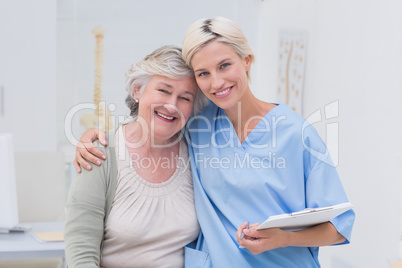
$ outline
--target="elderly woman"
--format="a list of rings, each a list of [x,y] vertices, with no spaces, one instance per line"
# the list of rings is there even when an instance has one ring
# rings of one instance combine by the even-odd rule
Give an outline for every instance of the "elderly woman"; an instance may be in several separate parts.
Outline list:
[[[184,247],[198,237],[200,231],[195,212],[191,171],[189,167],[187,143],[181,137],[180,132],[190,116],[201,110],[205,103],[205,98],[198,90],[192,70],[186,66],[181,57],[181,49],[171,46],[166,46],[155,51],[130,68],[127,74],[127,88],[129,95],[126,102],[131,110],[132,121],[109,133],[109,145],[101,148],[107,159],[102,165],[94,168],[91,172],[85,171],[77,175],[72,184],[69,194],[65,229],[66,259],[69,267],[119,267],[184,267]]]

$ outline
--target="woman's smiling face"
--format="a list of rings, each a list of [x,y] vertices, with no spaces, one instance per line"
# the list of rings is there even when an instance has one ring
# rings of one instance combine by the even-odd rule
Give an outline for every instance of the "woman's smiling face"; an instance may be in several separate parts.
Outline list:
[[[134,92],[135,98],[139,100],[139,117],[145,121],[151,131],[150,133],[156,142],[162,143],[167,141],[180,131],[187,121],[191,114],[196,93],[197,87],[194,77],[190,77],[179,79],[173,79],[157,75],[151,77],[143,93],[141,94]]]
[[[251,61],[250,55],[242,58],[236,53],[232,47],[224,43],[217,41],[211,41],[194,54],[191,60],[191,64],[194,70],[196,80],[198,85],[205,95],[218,106],[223,109],[229,109],[239,102],[248,88],[248,84],[247,71],[250,69]]]

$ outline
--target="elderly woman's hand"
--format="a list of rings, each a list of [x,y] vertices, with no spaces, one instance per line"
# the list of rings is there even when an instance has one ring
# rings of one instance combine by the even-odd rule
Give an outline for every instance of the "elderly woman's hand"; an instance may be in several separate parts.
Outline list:
[[[106,157],[103,152],[102,152],[93,146],[93,142],[99,139],[100,143],[104,145],[107,145],[106,135],[104,130],[95,128],[90,128],[84,132],[81,137],[77,145],[76,150],[75,158],[73,163],[78,173],[81,173],[81,166],[88,170],[92,170],[92,166],[89,163],[85,161],[85,159],[97,165],[101,165],[101,159],[106,159]]]

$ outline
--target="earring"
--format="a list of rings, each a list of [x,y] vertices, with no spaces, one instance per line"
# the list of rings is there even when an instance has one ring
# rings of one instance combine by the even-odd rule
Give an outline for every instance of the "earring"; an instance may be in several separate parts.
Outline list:
[[[137,99],[134,100],[136,101],[134,102],[139,103],[139,100]]]

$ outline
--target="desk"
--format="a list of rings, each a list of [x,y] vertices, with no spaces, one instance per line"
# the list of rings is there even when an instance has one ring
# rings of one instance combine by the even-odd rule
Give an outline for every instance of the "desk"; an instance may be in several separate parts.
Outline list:
[[[45,258],[53,258],[64,257],[64,242],[44,243],[39,242],[33,235],[34,232],[59,231],[64,230],[64,222],[37,222],[33,223],[23,223],[24,225],[28,225],[32,227],[30,231],[23,233],[16,233],[0,234],[0,260],[26,259]]]

